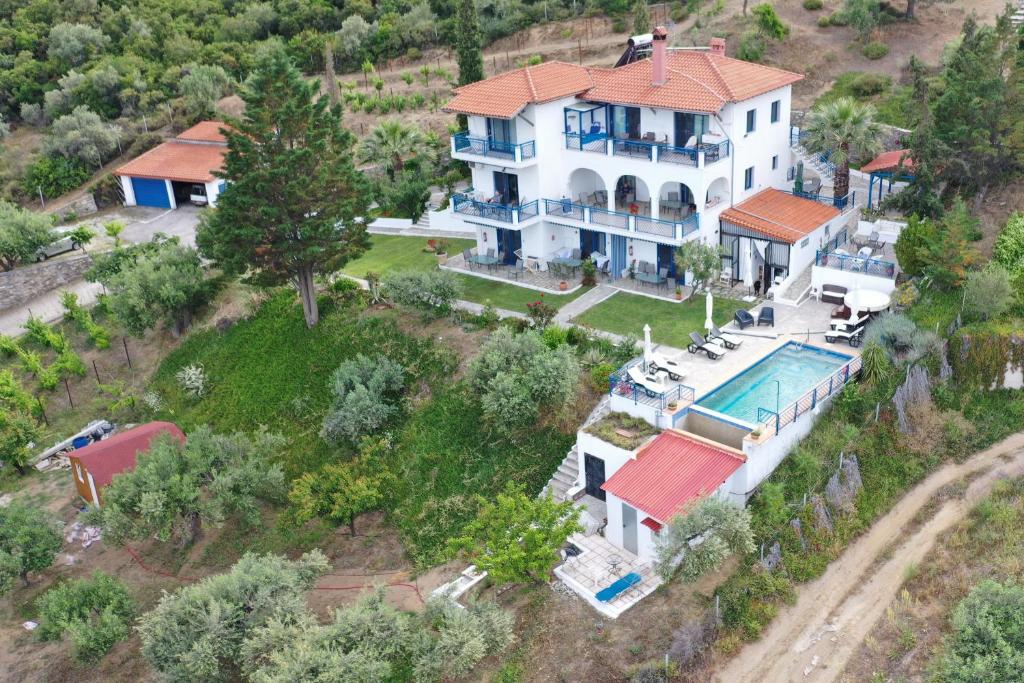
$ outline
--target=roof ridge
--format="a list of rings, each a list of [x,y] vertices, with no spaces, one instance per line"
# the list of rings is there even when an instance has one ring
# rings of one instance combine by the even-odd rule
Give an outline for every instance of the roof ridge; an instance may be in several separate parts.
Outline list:
[[[736,95],[734,89],[729,84],[727,80],[721,72],[711,54],[707,53],[701,53],[701,55],[710,66],[730,97],[730,101],[736,101]]]
[[[705,90],[724,103],[726,100],[720,94],[716,92],[706,84],[691,76],[674,68],[669,67],[667,70],[683,77],[705,89]]]
[[[531,94],[531,101],[537,100],[537,95],[535,87],[533,82],[531,73],[530,69],[533,67],[528,66],[524,68],[524,71],[529,89]]]

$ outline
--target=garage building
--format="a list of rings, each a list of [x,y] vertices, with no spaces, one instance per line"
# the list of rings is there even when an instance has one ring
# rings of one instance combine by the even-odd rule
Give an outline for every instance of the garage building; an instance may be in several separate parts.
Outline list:
[[[218,121],[203,121],[118,168],[114,173],[119,176],[127,206],[147,206],[173,209],[183,203],[189,203],[192,197],[205,197],[209,206],[215,206],[217,197],[224,186],[224,180],[214,177],[214,172],[221,170],[227,150],[226,140],[221,131],[225,124]]]

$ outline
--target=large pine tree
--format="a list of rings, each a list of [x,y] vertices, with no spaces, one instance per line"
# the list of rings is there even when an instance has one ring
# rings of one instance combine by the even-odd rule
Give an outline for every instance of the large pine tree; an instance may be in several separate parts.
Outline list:
[[[333,272],[366,248],[365,227],[354,219],[365,215],[368,201],[365,179],[353,166],[353,135],[342,127],[341,107],[329,105],[327,98],[318,98],[318,83],[305,80],[284,52],[274,52],[263,61],[240,93],[246,105],[244,118],[230,122],[233,129],[227,130],[228,152],[221,175],[228,183],[215,208],[198,229],[197,242],[203,254],[228,273],[244,275],[248,281],[263,285],[294,284],[301,299],[307,326],[315,326],[319,318],[314,281],[315,274]]]
[[[464,85],[481,80],[485,77],[481,47],[480,32],[478,18],[474,0],[458,0],[458,4],[456,16],[456,41],[457,60],[459,71],[459,85]]]

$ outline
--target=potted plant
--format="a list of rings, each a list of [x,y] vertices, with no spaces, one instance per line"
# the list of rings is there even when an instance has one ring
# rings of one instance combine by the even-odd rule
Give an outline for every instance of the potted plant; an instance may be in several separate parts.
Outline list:
[[[583,261],[581,268],[582,274],[582,284],[585,286],[592,286],[596,285],[597,268],[595,263],[590,259]]]
[[[679,405],[677,401],[670,401],[667,405],[667,409],[671,411],[675,411],[678,407]]]
[[[682,297],[683,293],[681,287],[677,286],[676,285],[675,292],[675,297],[677,301],[682,301]]]
[[[450,247],[450,243],[449,240],[443,238],[438,240],[435,245],[435,253],[438,259],[440,265],[445,265],[448,259],[448,251]]]
[[[568,287],[568,283],[563,280],[559,282],[559,290],[562,291],[567,291]]]

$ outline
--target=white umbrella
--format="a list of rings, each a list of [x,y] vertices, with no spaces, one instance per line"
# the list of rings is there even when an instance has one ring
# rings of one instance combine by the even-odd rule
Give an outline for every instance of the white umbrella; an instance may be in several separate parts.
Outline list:
[[[744,271],[743,282],[744,286],[749,289],[753,287],[754,282],[752,256],[751,252],[753,248],[752,240],[747,239],[748,248],[743,251],[742,267]]]
[[[644,351],[643,349],[644,357],[644,369],[646,371],[653,358],[653,350],[651,336],[651,327],[646,323],[643,329],[644,335]]]
[[[704,326],[709,332],[714,325],[712,318],[713,308],[713,297],[711,291],[709,290],[706,295],[706,318]]]

